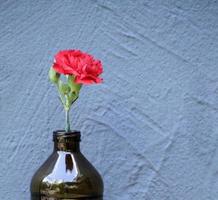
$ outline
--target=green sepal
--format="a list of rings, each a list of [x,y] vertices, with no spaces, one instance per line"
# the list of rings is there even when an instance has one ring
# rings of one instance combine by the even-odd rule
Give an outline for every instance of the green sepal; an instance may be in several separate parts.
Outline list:
[[[77,97],[79,94],[79,92],[81,88],[82,84],[78,84],[73,81],[75,80],[74,76],[70,75],[67,77],[68,85],[70,86],[71,92],[72,93],[74,93]]]
[[[49,71],[49,78],[52,83],[57,84],[59,80],[60,76],[60,74],[56,72],[53,68],[52,66]]]
[[[65,95],[68,95],[69,91],[70,93],[70,88],[68,84],[63,83],[60,79],[58,82],[58,88],[61,93]]]

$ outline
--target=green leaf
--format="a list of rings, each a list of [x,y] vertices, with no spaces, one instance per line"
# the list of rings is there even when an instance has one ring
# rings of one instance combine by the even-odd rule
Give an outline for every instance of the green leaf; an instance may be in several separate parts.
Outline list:
[[[74,93],[71,92],[68,96],[69,102],[71,102],[71,105],[75,100],[76,99],[79,97],[73,92]]]
[[[59,80],[60,76],[60,74],[56,72],[53,68],[52,66],[49,71],[49,78],[52,83],[57,84]]]

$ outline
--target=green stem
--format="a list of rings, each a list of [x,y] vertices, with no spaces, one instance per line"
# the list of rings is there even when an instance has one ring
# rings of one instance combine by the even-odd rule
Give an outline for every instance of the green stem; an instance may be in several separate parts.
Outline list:
[[[65,109],[65,121],[66,119],[65,126],[65,130],[66,132],[70,132],[70,126],[69,113],[70,109]]]

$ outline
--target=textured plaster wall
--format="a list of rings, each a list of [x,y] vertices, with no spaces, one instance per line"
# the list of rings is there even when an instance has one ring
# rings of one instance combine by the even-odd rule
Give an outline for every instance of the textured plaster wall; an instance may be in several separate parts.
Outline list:
[[[77,0],[56,0],[38,1],[30,0],[6,1],[0,0],[0,165],[0,200],[29,200],[29,183],[34,172],[52,151],[52,131],[63,127],[64,115],[54,87],[48,82],[47,74],[55,53],[61,49],[78,48],[91,53],[103,61],[105,70],[104,77],[105,83],[101,85],[84,87],[81,92],[81,97],[74,106],[70,116],[74,128],[82,131],[82,149],[86,156],[102,174],[105,184],[105,200],[218,200],[218,36],[218,0],[156,0],[152,1],[114,0]]]

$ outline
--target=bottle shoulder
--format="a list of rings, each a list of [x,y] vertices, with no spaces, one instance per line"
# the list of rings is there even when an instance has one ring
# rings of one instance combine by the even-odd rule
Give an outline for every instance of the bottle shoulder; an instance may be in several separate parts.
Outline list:
[[[31,188],[34,187],[35,184],[39,184],[44,178],[45,177],[51,172],[58,158],[58,155],[53,152],[44,162],[37,170],[34,174],[31,181]]]
[[[40,191],[44,195],[48,195],[52,194],[59,195],[59,198],[63,196],[60,196],[65,194],[71,195],[77,195],[74,197],[85,197],[91,194],[96,194],[94,195],[99,196],[103,194],[103,182],[101,176],[91,163],[87,160],[83,154],[79,152],[74,153],[61,151],[53,152],[53,153],[45,162],[39,169],[34,176],[32,180],[31,189],[33,191]]]

